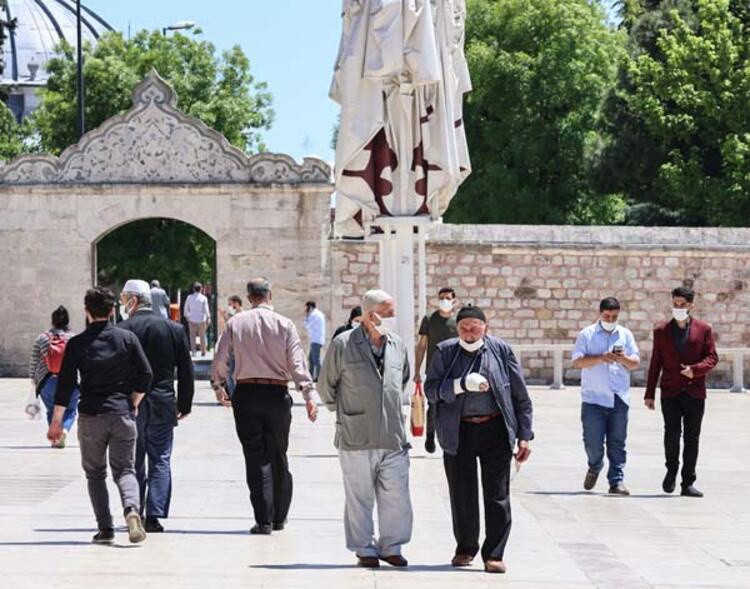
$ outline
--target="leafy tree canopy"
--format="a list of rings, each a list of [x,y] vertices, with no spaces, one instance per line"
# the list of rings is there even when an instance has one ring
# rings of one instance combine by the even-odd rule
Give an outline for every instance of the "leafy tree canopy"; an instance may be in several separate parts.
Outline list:
[[[132,88],[153,68],[173,86],[178,96],[181,110],[200,119],[209,126],[224,134],[231,143],[248,153],[265,150],[260,131],[270,128],[274,114],[271,108],[271,96],[263,82],[256,82],[250,71],[250,61],[238,45],[218,57],[212,44],[195,37],[179,34],[164,36],[160,32],[143,30],[128,40],[116,32],[104,34],[94,47],[87,44],[84,50],[85,117],[87,130],[94,128],[110,117],[131,107]],[[69,44],[62,42],[57,56],[46,65],[50,75],[47,87],[42,92],[42,104],[33,114],[31,123],[38,132],[42,150],[57,154],[77,141],[76,122],[76,69],[75,52]]]

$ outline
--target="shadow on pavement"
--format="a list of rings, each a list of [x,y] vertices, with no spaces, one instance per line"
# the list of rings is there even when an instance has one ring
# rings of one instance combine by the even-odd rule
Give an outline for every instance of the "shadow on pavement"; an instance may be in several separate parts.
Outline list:
[[[71,546],[94,546],[108,548],[130,549],[139,547],[134,545],[123,545],[119,544],[105,545],[98,545],[88,541],[31,541],[27,542],[0,542],[0,546]]]
[[[166,535],[170,534],[193,535],[249,535],[249,528],[244,530],[183,530],[167,529],[162,532],[155,532],[149,533],[155,535]],[[93,533],[96,531],[89,528],[35,528],[34,532],[55,533]],[[127,529],[118,529],[121,533],[126,533]]]
[[[346,569],[356,569],[360,568],[355,563],[351,564],[308,563],[294,563],[290,564],[249,565],[249,568],[284,571],[287,570],[323,570]],[[456,568],[447,564],[439,565],[410,565],[404,568],[393,567],[386,565],[382,565],[377,568],[363,570],[377,571],[379,570],[390,571],[407,572],[411,571],[430,572],[445,572],[449,571],[462,572],[472,572],[471,568]],[[481,569],[474,569],[478,573]]]

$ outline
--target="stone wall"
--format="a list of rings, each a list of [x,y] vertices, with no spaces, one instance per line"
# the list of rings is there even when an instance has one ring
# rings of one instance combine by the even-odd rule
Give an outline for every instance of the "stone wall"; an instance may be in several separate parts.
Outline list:
[[[4,285],[0,299],[0,376],[23,375],[34,338],[47,328],[51,311],[62,303],[71,311],[73,330],[84,328],[83,294],[94,282],[94,255],[96,242],[119,225],[139,219],[158,217],[177,219],[197,226],[216,241],[218,301],[222,304],[230,294],[244,295],[247,279],[263,274],[273,282],[276,307],[300,324],[304,318],[304,301],[314,292],[327,302],[330,280],[321,255],[321,235],[325,235],[329,213],[330,186],[326,185],[284,185],[102,186],[0,186],[0,263]]]
[[[573,344],[579,329],[597,320],[599,299],[614,295],[623,302],[622,323],[633,331],[642,352],[643,363],[634,376],[634,383],[643,385],[650,355],[653,326],[669,317],[671,288],[683,284],[693,285],[698,294],[695,315],[713,323],[720,347],[750,347],[750,229],[724,229],[593,227],[463,226],[441,225],[429,231],[427,247],[427,279],[428,305],[433,303],[440,286],[453,286],[462,301],[477,304],[487,311],[491,332],[515,344]],[[332,247],[333,299],[334,322],[342,320],[364,291],[378,284],[378,246],[374,243],[336,242]],[[550,382],[552,374],[551,353],[524,353],[523,364],[530,383]],[[726,356],[710,379],[714,386],[727,386],[731,381],[731,364]],[[570,366],[570,355],[566,353],[565,382],[578,383],[581,375]],[[750,374],[750,359],[746,359],[746,380]]]
[[[0,376],[24,374],[34,337],[47,328],[51,311],[62,303],[70,310],[73,330],[84,328],[83,299],[85,290],[94,284],[96,274],[95,245],[104,236],[126,223],[147,218],[170,218],[194,225],[215,240],[218,298],[221,305],[230,294],[244,294],[248,278],[266,275],[274,285],[274,301],[278,310],[301,323],[304,318],[304,302],[314,292],[324,304],[329,302],[330,279],[322,251],[330,220],[331,168],[324,162],[312,157],[298,163],[287,155],[265,153],[248,156],[199,120],[179,111],[174,90],[153,71],[133,90],[133,108],[106,121],[57,157],[45,154],[22,156],[0,167],[0,272],[3,282],[0,298]]]

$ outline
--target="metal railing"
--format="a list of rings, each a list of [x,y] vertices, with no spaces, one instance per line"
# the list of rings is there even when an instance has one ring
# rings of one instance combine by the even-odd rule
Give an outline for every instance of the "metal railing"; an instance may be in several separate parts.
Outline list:
[[[553,381],[549,388],[557,390],[565,388],[563,381],[564,371],[564,356],[566,352],[572,352],[574,346],[567,344],[520,344],[511,346],[519,361],[524,353],[531,352],[551,352],[553,359]],[[732,386],[729,392],[746,392],[744,385],[744,360],[746,356],[750,356],[750,348],[718,348],[717,351],[721,359],[731,356],[732,360]]]

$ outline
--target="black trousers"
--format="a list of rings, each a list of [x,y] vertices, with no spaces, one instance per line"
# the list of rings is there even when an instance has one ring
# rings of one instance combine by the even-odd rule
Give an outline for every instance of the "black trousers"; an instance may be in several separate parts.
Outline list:
[[[449,487],[454,535],[457,543],[456,554],[476,555],[479,550],[479,520],[477,458],[481,467],[482,492],[484,503],[486,537],[481,549],[482,560],[502,559],[511,528],[511,513],[509,489],[512,454],[502,416],[483,424],[460,423],[458,453],[453,457],[444,452],[444,465]]]
[[[664,420],[664,444],[667,470],[675,476],[679,468],[680,439],[684,423],[684,440],[682,478],[682,486],[692,485],[696,479],[696,466],[699,448],[699,440],[705,405],[705,399],[696,399],[682,392],[677,398],[661,398],[661,407]]]
[[[434,436],[436,429],[436,406],[432,403],[428,403],[426,415],[426,433],[428,436],[432,435]]]
[[[237,384],[232,402],[237,434],[242,445],[246,468],[246,477],[256,522],[260,524],[282,523],[286,520],[292,499],[293,481],[288,466],[287,453],[290,428],[292,399],[286,387],[274,385]]]

